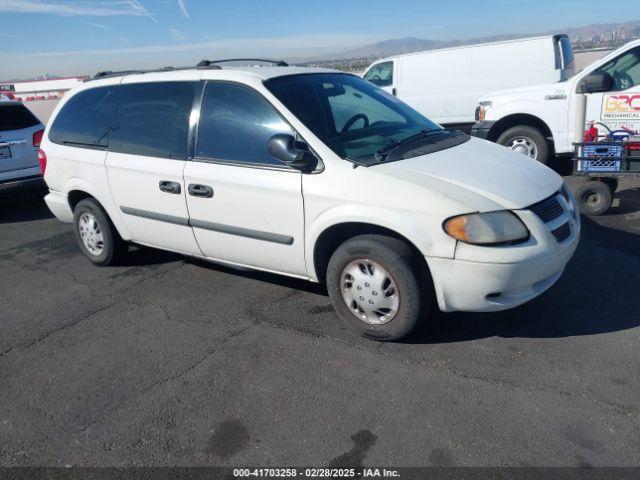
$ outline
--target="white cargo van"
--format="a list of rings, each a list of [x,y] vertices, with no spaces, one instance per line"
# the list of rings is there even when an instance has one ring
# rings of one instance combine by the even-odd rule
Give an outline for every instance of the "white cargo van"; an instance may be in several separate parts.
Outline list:
[[[362,77],[395,95],[421,113],[443,125],[469,131],[475,121],[474,114],[479,98],[494,91],[543,83],[550,83],[565,80],[574,74],[573,52],[568,37],[562,34],[550,36],[537,37],[406,54],[377,61],[368,68]]]

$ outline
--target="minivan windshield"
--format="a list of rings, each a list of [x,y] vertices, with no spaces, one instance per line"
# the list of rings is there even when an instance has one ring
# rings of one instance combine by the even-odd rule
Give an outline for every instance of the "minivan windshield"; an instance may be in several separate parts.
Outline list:
[[[349,74],[302,74],[278,77],[265,81],[265,85],[295,116],[340,157],[360,164],[367,165],[413,157],[452,147],[469,139],[462,133],[448,131],[426,118],[392,95],[360,78]]]

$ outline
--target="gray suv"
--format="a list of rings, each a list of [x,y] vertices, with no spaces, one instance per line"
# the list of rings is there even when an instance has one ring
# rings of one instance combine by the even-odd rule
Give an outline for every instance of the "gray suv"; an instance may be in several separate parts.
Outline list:
[[[27,107],[17,101],[0,101],[0,189],[15,185],[36,182],[42,182],[42,173],[38,157],[38,152],[44,131],[44,126]]]

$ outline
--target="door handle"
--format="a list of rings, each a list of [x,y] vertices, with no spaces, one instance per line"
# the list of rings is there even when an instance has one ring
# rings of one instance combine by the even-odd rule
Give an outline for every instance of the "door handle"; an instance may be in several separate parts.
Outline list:
[[[159,182],[159,189],[164,192],[169,193],[176,194],[180,194],[181,192],[181,186],[178,182],[174,182],[164,180]]]
[[[392,94],[393,96],[397,96],[397,90],[394,86],[394,88],[392,88]]]
[[[188,189],[189,195],[197,197],[206,198],[212,198],[214,194],[213,188],[207,185],[195,184],[189,184]]]

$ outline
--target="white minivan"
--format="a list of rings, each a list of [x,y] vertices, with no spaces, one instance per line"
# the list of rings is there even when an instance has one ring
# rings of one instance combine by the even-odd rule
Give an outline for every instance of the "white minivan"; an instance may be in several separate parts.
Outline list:
[[[469,131],[475,122],[475,110],[480,97],[495,91],[537,84],[563,81],[574,74],[574,54],[567,34],[554,35],[464,46],[406,54],[380,60],[371,65],[362,77],[397,96],[419,112],[442,125]]]
[[[40,153],[50,191],[45,202],[60,220],[73,223],[81,251],[96,265],[113,265],[126,251],[128,241],[236,266],[247,267],[324,283],[338,315],[360,335],[384,341],[401,339],[429,317],[433,305],[444,311],[496,311],[518,306],[539,295],[557,281],[579,242],[580,222],[573,199],[560,177],[539,162],[458,131],[444,130],[391,95],[356,76],[328,70],[281,66],[222,68],[216,63],[202,62],[202,67],[101,76],[68,93],[57,107],[47,128]]]

